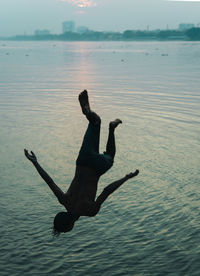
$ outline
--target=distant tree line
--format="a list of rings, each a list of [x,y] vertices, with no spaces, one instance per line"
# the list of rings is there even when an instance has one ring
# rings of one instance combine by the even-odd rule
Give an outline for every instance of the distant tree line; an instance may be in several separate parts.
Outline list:
[[[197,40],[195,41],[200,41],[200,28],[192,28],[186,31],[186,35],[189,39],[194,41]]]
[[[73,32],[68,32],[58,35],[54,34],[38,35],[29,36],[25,35],[19,35],[8,38],[11,40],[32,40],[39,41],[43,40],[47,40],[78,41],[119,41],[126,40],[124,41],[145,40],[200,40],[200,28],[192,28],[186,31],[174,30],[157,30],[153,31],[127,30],[122,33],[118,32],[108,32],[88,31],[82,34]]]

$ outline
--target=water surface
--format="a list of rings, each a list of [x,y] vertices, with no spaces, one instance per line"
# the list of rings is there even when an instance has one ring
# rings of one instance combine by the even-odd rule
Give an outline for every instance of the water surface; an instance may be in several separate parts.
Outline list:
[[[200,209],[199,196],[200,192],[199,179],[200,149],[199,144],[200,104],[200,43],[182,42],[13,42],[1,42],[0,47],[0,132],[1,155],[0,159],[1,235],[0,264],[2,276],[32,275],[168,275],[200,275]],[[80,110],[76,96],[84,89],[88,89],[92,108],[102,117],[101,151],[105,150],[109,121],[119,117],[123,122],[116,131],[117,152],[113,168],[100,179],[98,194],[105,186],[137,168],[140,169],[140,175],[126,183],[105,202],[99,214],[93,218],[82,217],[76,224],[73,231],[56,239],[51,236],[52,221],[56,213],[63,210],[47,186],[37,174],[34,168],[23,156],[23,147],[34,151],[40,163],[65,192],[68,188],[74,174],[75,162],[87,123]]]

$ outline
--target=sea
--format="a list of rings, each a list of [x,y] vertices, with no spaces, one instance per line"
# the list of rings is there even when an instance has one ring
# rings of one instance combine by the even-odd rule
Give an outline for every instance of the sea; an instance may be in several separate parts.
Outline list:
[[[148,42],[104,42],[0,41],[0,230],[0,276],[7,276],[67,276],[113,276],[200,275],[200,42],[175,41],[165,42],[152,41]],[[94,217],[80,217],[72,231],[53,238],[52,229],[54,216],[59,212],[64,210],[30,162],[24,156],[24,147],[36,154],[38,161],[63,191],[67,191],[74,175],[75,163],[87,125],[87,119],[82,115],[78,100],[79,93],[84,89],[88,90],[91,108],[100,115],[102,121],[100,151],[104,152],[107,139],[109,122],[119,117],[123,122],[116,130],[116,153],[114,165],[100,180],[97,195],[109,184],[131,172],[140,169],[139,175],[126,182],[105,201],[99,213]]]

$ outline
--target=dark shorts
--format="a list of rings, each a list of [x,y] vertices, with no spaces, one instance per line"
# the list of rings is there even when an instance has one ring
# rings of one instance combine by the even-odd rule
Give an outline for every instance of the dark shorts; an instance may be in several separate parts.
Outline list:
[[[76,161],[76,165],[79,166],[86,166],[95,170],[98,175],[102,175],[103,174],[111,168],[113,164],[113,159],[110,155],[106,153],[102,154],[99,154],[99,149],[100,129],[100,123],[96,125],[89,123],[88,127],[85,134],[82,145],[80,150],[79,155]]]

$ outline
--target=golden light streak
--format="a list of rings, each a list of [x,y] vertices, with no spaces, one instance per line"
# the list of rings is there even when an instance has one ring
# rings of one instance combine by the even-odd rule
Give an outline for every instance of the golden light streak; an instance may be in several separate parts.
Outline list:
[[[93,7],[97,5],[95,1],[91,0],[60,0],[61,2],[65,2],[70,3],[77,6],[81,8],[84,8]]]

